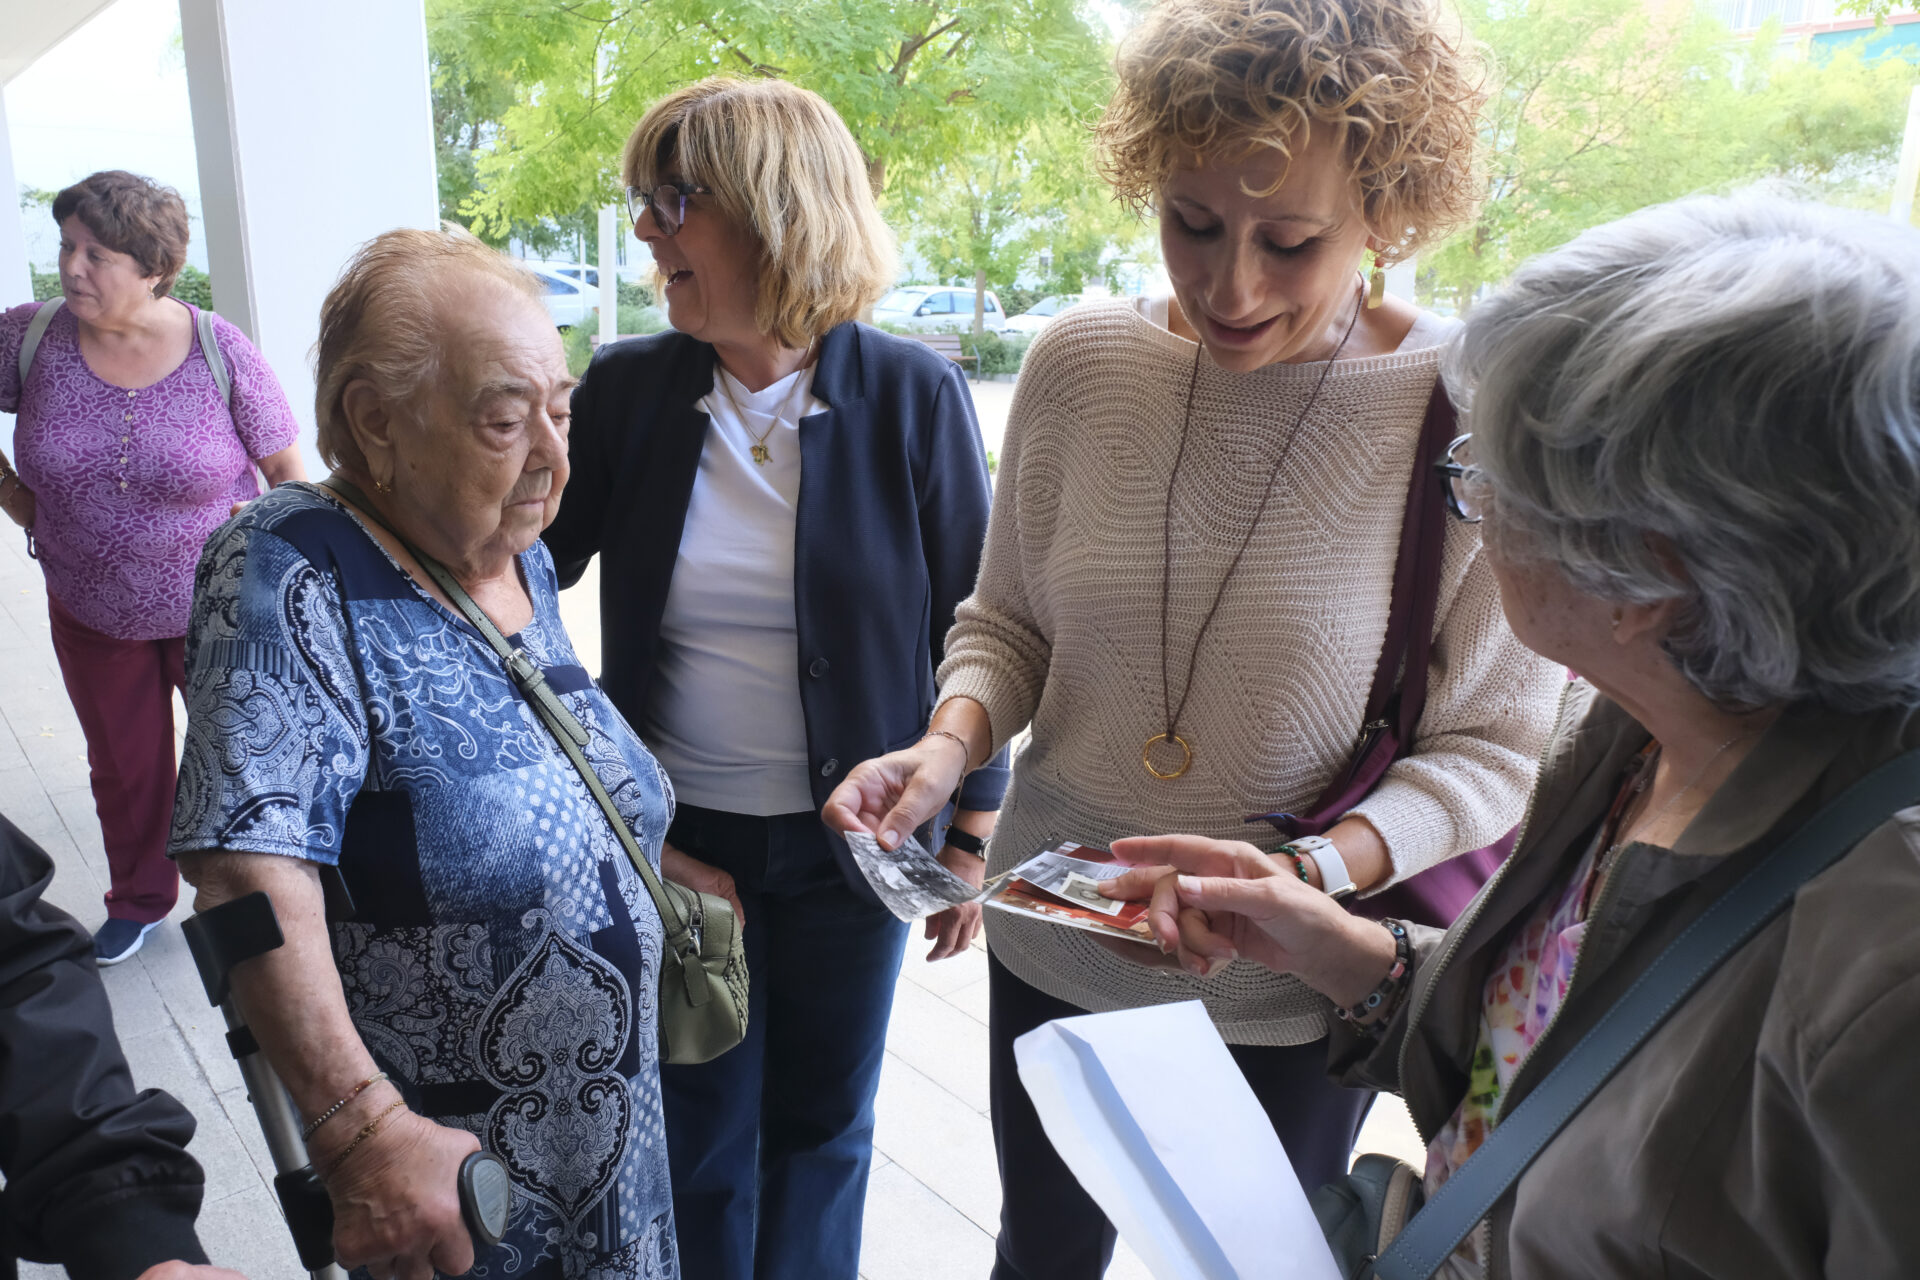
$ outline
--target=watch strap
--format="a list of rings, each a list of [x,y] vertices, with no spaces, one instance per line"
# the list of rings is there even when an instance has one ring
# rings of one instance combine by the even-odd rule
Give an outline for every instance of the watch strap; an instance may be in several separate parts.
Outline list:
[[[951,825],[945,833],[945,844],[977,857],[985,858],[985,841],[980,837]]]
[[[1311,858],[1319,871],[1323,890],[1337,901],[1357,893],[1357,888],[1345,863],[1333,841],[1325,836],[1309,836],[1292,841],[1291,845],[1301,856]]]

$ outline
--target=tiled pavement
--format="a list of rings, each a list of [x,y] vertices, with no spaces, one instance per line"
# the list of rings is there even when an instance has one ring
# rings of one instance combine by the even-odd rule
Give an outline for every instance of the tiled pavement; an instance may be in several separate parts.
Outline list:
[[[871,1280],[983,1280],[991,1268],[999,1195],[988,1117],[985,955],[978,950],[933,966],[920,959],[927,947],[915,937],[898,984],[877,1110],[876,1156],[867,1205],[861,1274]],[[102,972],[137,1085],[166,1088],[200,1120],[191,1149],[206,1169],[208,1187],[199,1229],[213,1259],[258,1280],[297,1280],[301,1273],[268,1185],[273,1171],[236,1069],[226,1052],[219,1015],[208,1007],[177,924],[156,930],[136,958]],[[0,532],[0,810],[49,850],[59,868],[48,898],[92,929],[103,921],[107,873],[87,776],[84,743],[51,652],[42,577],[9,524]],[[1417,1154],[1418,1142],[1398,1101],[1383,1098],[1362,1137],[1365,1148]],[[589,670],[598,668],[594,583],[587,582],[564,596],[564,608]],[[1136,1280],[1148,1274],[1123,1244],[1110,1276]],[[27,1280],[50,1280],[58,1269],[27,1265]],[[184,899],[173,920],[189,913]]]

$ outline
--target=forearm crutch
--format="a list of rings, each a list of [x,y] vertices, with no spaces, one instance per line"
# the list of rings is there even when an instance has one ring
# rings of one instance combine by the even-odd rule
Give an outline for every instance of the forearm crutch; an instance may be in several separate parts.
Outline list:
[[[299,1257],[314,1280],[347,1280],[334,1257],[332,1201],[311,1163],[303,1140],[301,1119],[283,1085],[252,1034],[231,991],[230,974],[233,966],[280,947],[285,942],[267,893],[255,892],[183,920],[183,929],[210,1003],[220,1008],[228,1027],[226,1039],[247,1088],[278,1176],[273,1182]],[[464,1220],[475,1244],[476,1258],[497,1244],[505,1232],[511,1208],[512,1189],[506,1166],[499,1158],[483,1151],[468,1156],[459,1169],[458,1187]]]

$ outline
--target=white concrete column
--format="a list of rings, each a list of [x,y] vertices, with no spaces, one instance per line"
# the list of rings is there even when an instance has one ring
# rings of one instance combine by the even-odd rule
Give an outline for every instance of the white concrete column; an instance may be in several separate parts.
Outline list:
[[[4,93],[0,91],[0,310],[32,300],[31,281],[24,228],[19,205],[19,184],[12,165]]]
[[[1920,86],[1912,90],[1894,191],[1890,206],[1890,217],[1903,226],[1912,223],[1916,197],[1916,188],[1920,186]]]
[[[270,362],[301,422],[309,472],[325,473],[312,446],[314,387],[310,362],[321,302],[354,248],[380,232],[401,226],[436,227],[438,211],[423,0],[330,0],[325,4],[288,5],[284,0],[179,0],[210,271],[216,310],[248,334]]]
[[[599,209],[598,224],[597,267],[599,286],[599,305],[598,328],[599,341],[605,343],[613,341],[618,335],[617,300],[617,260],[618,212],[616,206],[608,205]]]

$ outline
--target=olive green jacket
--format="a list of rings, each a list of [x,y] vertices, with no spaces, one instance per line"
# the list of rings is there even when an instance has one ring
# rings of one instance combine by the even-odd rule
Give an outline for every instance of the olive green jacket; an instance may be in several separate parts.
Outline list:
[[[1493,1277],[1848,1277],[1920,1276],[1920,807],[1893,814],[1708,979],[1567,1125],[1485,1222]],[[1503,1112],[1516,1107],[1672,939],[1763,854],[1857,778],[1920,741],[1920,710],[1897,709],[1860,717],[1797,708],[1780,717],[1670,850],[1635,843],[1622,849],[1596,901],[1565,1003],[1502,1097]],[[1424,1138],[1431,1140],[1463,1097],[1479,1027],[1484,980],[1513,928],[1525,922],[1585,852],[1646,732],[1614,703],[1576,684],[1547,754],[1519,849],[1449,932],[1419,930],[1413,988],[1381,1040],[1335,1029],[1331,1065],[1343,1081],[1402,1093]]]

